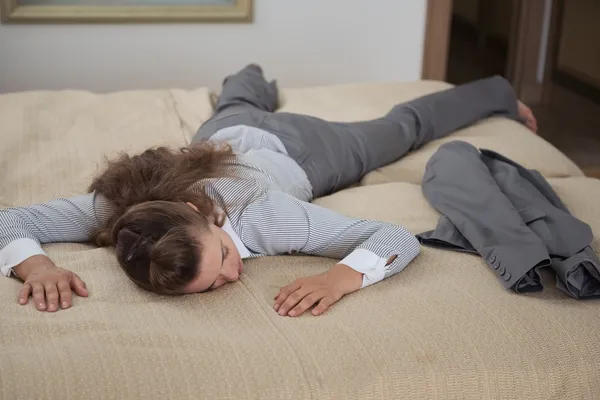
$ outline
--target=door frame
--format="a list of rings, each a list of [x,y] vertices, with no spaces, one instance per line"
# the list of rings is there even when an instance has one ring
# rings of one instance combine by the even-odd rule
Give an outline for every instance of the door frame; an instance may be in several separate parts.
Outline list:
[[[428,0],[425,29],[425,35],[422,68],[422,79],[445,81],[447,66],[452,12],[453,0]]]

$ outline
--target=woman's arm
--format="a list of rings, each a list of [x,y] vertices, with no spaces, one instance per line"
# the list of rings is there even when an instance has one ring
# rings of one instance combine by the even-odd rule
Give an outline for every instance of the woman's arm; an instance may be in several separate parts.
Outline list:
[[[246,208],[241,219],[241,237],[246,246],[252,251],[269,255],[290,254],[295,252],[332,258],[341,260],[336,267],[336,277],[344,275],[351,279],[355,279],[346,266],[363,275],[360,284],[355,289],[364,288],[400,272],[419,254],[420,245],[415,235],[400,226],[380,221],[351,218],[314,204],[301,201],[282,192],[269,192]],[[285,303],[285,299],[278,302]]]
[[[340,263],[347,265],[364,274],[363,288],[399,272],[411,262],[419,253],[420,245],[415,235],[400,226],[380,221],[351,218],[312,203],[304,202],[282,192],[273,191],[266,194],[246,208],[241,219],[241,237],[246,246],[254,252],[273,255],[301,252],[305,254],[341,259]]]
[[[61,198],[42,203],[21,207],[17,207],[0,210],[0,270],[2,275],[9,276],[13,268],[28,258],[37,255],[45,255],[40,245],[46,243],[69,242],[84,242],[89,240],[91,234],[105,223],[110,216],[111,208],[109,203],[103,196],[92,193],[69,198]]]
[[[29,295],[32,295],[37,310],[57,311],[59,307],[66,308],[71,306],[71,290],[81,296],[87,296],[84,282],[74,273],[58,267],[47,257],[40,245],[45,243],[68,242],[87,242],[94,231],[105,224],[112,211],[111,205],[103,196],[91,193],[75,197],[55,199],[49,202],[0,210],[0,272],[6,276],[15,275],[24,282],[19,298],[19,304],[27,304]]]

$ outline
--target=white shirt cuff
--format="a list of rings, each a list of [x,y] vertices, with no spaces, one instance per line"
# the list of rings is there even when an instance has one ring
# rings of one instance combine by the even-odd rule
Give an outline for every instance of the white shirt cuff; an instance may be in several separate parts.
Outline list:
[[[27,259],[36,255],[45,255],[45,253],[36,241],[28,238],[22,238],[14,241],[9,244],[0,251],[0,273],[5,276],[9,276],[12,272],[12,268],[18,265]]]
[[[339,263],[346,265],[355,270],[363,274],[363,282],[361,288],[363,288],[378,282],[385,278],[385,268],[387,260],[366,249],[356,249],[342,260]]]

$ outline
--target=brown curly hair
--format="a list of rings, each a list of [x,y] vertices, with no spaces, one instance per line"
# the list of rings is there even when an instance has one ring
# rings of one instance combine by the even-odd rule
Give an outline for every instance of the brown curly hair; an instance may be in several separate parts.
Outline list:
[[[224,217],[202,187],[202,180],[226,175],[223,166],[234,155],[229,145],[203,141],[189,147],[173,150],[163,147],[149,149],[138,155],[132,156],[123,153],[116,159],[108,162],[105,170],[95,178],[89,188],[90,192],[100,193],[112,203],[114,211],[107,224],[93,234],[92,240],[99,246],[115,245],[117,258],[121,266],[130,279],[143,288],[160,294],[180,294],[185,286],[196,277],[201,259],[202,249],[196,238],[198,233],[207,232],[211,223],[222,226]],[[198,212],[188,206],[188,202],[194,205]],[[223,210],[227,205],[219,205]]]

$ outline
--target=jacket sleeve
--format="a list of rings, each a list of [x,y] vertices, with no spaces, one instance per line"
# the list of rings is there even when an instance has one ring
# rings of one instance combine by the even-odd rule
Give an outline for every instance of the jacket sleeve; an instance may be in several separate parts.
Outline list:
[[[31,256],[45,254],[40,244],[63,242],[83,242],[88,241],[92,233],[105,224],[111,213],[112,208],[110,204],[103,196],[93,193],[68,198],[58,198],[45,203],[41,203],[23,207],[8,208],[0,211],[0,272],[5,276],[10,276],[12,269]]]
[[[424,244],[438,245],[443,243],[456,244],[460,234],[482,258],[506,288],[521,292],[539,291],[543,288],[536,268],[549,265],[550,261],[548,250],[542,239],[532,230],[528,223],[542,216],[534,214],[528,217],[528,207],[516,206],[509,196],[521,203],[530,196],[529,192],[530,183],[520,178],[516,171],[498,167],[482,159],[480,150],[468,143],[460,141],[454,141],[442,145],[431,158],[427,165],[422,184],[423,193],[431,205],[444,216],[435,231],[422,237]],[[510,195],[510,190],[502,190],[502,179],[514,185],[515,195]]]
[[[312,203],[304,202],[282,192],[269,192],[256,200],[245,209],[240,220],[241,239],[251,251],[268,255],[292,254],[296,252],[338,259],[344,264],[363,274],[363,288],[402,271],[419,253],[420,245],[415,236],[403,227],[375,220],[357,219],[348,217]]]

